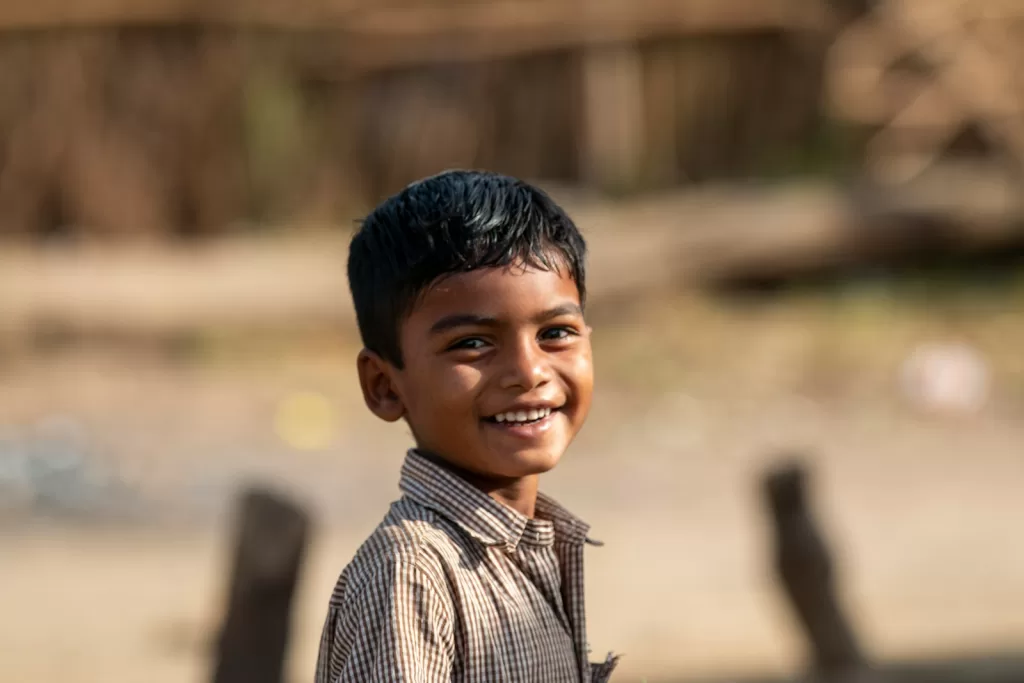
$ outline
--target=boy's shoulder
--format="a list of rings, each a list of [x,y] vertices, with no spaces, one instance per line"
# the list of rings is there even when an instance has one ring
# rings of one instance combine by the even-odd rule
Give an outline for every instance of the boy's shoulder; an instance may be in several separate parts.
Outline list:
[[[457,540],[459,530],[436,511],[404,497],[393,503],[382,521],[359,548],[340,576],[337,593],[359,591],[369,583],[399,567],[412,568],[441,585],[445,580],[445,566],[459,563],[465,549]]]

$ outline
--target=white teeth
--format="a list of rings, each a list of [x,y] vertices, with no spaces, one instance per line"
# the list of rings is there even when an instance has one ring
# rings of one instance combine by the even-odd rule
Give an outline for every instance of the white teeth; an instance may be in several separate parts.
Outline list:
[[[509,422],[518,423],[535,421],[547,417],[551,412],[551,408],[543,408],[541,409],[536,409],[517,411],[511,411],[493,416],[497,423]]]

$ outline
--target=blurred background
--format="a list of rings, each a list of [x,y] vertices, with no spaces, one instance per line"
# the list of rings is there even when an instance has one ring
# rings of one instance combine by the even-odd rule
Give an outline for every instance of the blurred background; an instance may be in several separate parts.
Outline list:
[[[876,662],[1024,655],[1024,54],[1024,4],[1013,0],[414,0],[373,3],[352,0],[38,1],[0,4],[0,680],[13,682],[208,681],[227,602],[237,495],[252,482],[270,486],[305,508],[314,523],[294,602],[286,680],[311,680],[327,598],[339,572],[394,499],[407,433],[370,417],[353,376],[358,339],[345,277],[346,245],[359,216],[411,180],[452,167],[483,167],[535,180],[567,207],[592,245],[590,306],[600,387],[590,422],[545,488],[588,521],[605,546],[588,554],[588,625],[594,653],[625,653],[616,680],[674,681],[795,676],[808,665],[806,637],[774,575],[775,532],[761,484],[766,471],[795,457],[807,466],[809,504],[834,558],[836,596],[864,657]]]

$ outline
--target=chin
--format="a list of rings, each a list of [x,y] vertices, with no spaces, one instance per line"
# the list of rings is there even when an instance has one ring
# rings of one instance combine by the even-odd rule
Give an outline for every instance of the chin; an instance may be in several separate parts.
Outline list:
[[[496,469],[500,470],[503,476],[519,478],[546,473],[554,468],[561,459],[561,452],[555,451],[542,451],[531,450],[501,455],[496,458]]]

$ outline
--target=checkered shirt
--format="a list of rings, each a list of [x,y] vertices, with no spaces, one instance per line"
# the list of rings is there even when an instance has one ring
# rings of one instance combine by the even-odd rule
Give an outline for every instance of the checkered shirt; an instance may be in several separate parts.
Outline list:
[[[403,465],[399,489],[404,493],[344,570],[331,597],[320,646],[315,683],[368,683],[397,681],[412,683],[605,683],[617,661],[611,654],[603,663],[589,664],[584,612],[583,552],[589,527],[552,500],[540,494],[533,520],[497,501],[411,450]]]

